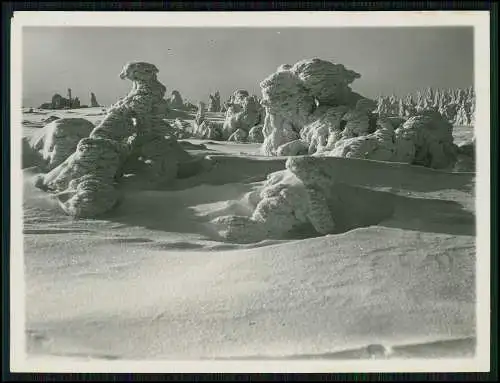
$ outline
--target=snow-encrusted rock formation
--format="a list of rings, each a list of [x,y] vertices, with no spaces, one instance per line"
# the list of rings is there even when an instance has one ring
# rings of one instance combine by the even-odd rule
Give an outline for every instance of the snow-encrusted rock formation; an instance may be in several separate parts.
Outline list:
[[[457,147],[453,142],[453,126],[428,102],[419,101],[418,105],[428,105],[421,108],[408,108],[396,104],[394,99],[377,103],[352,91],[349,86],[360,75],[339,64],[314,59],[302,61],[294,65],[284,65],[261,83],[263,99],[262,103],[267,110],[263,129],[264,141],[262,147],[263,154],[277,156],[289,156],[285,170],[269,174],[268,179],[259,195],[252,216],[226,216],[217,218],[213,223],[222,228],[222,236],[232,242],[254,242],[269,238],[283,238],[295,230],[308,230],[321,235],[338,233],[357,227],[374,224],[392,215],[394,200],[383,193],[339,182],[339,176],[329,168],[341,157],[403,163],[437,169],[452,171],[460,158],[460,172],[471,168],[472,146]]]
[[[403,162],[441,169],[451,169],[456,159],[456,148],[453,143],[452,125],[431,107],[411,110],[396,103],[396,98],[382,99],[378,103],[368,99],[351,90],[350,84],[361,75],[342,65],[319,59],[301,60],[294,65],[283,65],[273,74],[261,82],[263,102],[267,112],[263,130],[264,140],[261,151],[267,155],[297,155],[304,154],[303,145],[308,145],[308,155],[333,156]],[[390,117],[405,114],[398,120]]]
[[[394,211],[393,200],[388,194],[380,193],[338,181],[338,175],[331,171],[332,164],[337,158],[321,158],[310,156],[289,157],[286,164],[286,170],[270,173],[255,202],[256,207],[251,216],[224,216],[216,218],[212,222],[220,231],[221,236],[229,242],[244,243],[257,242],[266,239],[283,239],[290,235],[302,234],[321,235],[341,233],[354,228],[375,224],[392,215]]]
[[[278,148],[276,152],[277,156],[290,156],[307,155],[308,153],[308,146],[307,142],[304,141],[299,139],[299,140],[292,141],[282,145]]]
[[[206,119],[201,122],[201,124],[197,126],[195,136],[202,139],[216,140],[218,141],[223,140],[222,127],[222,123],[217,121],[213,121]]]
[[[29,146],[25,149],[37,152],[41,160],[38,165],[44,170],[49,171],[56,167],[67,159],[76,149],[79,141],[83,138],[89,137],[95,126],[88,120],[81,118],[63,118],[54,120],[46,125],[34,134],[29,141]]]
[[[232,102],[228,104],[222,134],[223,139],[233,141],[246,142],[249,135],[250,130],[263,122],[263,117],[264,111],[259,101],[256,96],[250,96],[247,91],[237,90],[231,98]]]
[[[55,193],[63,210],[68,214],[77,217],[92,217],[110,209],[118,202],[118,194],[115,188],[115,175],[122,159],[124,147],[119,143],[109,139],[85,138],[78,143],[76,151],[65,161],[48,173],[37,178],[35,186],[43,190]]]
[[[445,120],[439,113],[433,110],[424,110],[406,121],[395,132],[398,149],[402,154],[411,153],[414,155],[406,162],[413,164],[438,169],[452,169],[456,159],[457,146],[453,143],[453,125]]]
[[[288,65],[283,65],[273,74],[260,83],[263,98],[262,103],[266,110],[266,119],[263,131],[265,138],[262,150],[266,155],[275,155],[278,147],[291,141],[305,138],[301,133],[305,126],[314,122],[331,107],[346,106],[354,108],[358,100],[363,99],[363,97],[352,91],[348,85],[361,76],[357,73],[347,69],[342,65],[314,58],[310,60],[302,60],[292,66]],[[311,141],[306,139],[310,144],[313,140],[327,142],[326,129],[318,127],[321,134],[316,133],[314,128],[309,127],[306,134]]]
[[[264,141],[263,128],[263,124],[259,124],[259,125],[252,127],[248,133],[248,142],[253,143],[263,143]]]
[[[166,87],[157,80],[158,69],[152,64],[144,62],[133,62],[125,65],[120,75],[120,79],[129,79],[133,82],[132,90],[109,109],[104,119],[92,131],[88,137],[79,141],[76,150],[63,162],[46,174],[40,175],[36,181],[36,187],[55,193],[65,212],[75,217],[91,217],[106,212],[114,206],[120,197],[115,186],[123,174],[139,172],[146,176],[144,182],[167,182],[175,178],[179,161],[188,160],[189,156],[174,138],[166,138],[165,134],[169,127],[158,113],[158,105],[163,105]]]

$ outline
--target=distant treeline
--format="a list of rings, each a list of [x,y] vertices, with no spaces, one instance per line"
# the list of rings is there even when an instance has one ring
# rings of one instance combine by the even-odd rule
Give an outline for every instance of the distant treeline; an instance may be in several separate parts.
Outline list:
[[[378,103],[377,112],[380,116],[393,116],[408,117],[423,109],[433,109],[439,112],[452,124],[465,126],[470,125],[474,125],[475,119],[476,99],[473,87],[462,89],[438,89],[428,88],[424,91],[419,91],[413,94],[409,94],[402,98],[399,98],[394,95],[388,96],[381,96],[377,99]]]

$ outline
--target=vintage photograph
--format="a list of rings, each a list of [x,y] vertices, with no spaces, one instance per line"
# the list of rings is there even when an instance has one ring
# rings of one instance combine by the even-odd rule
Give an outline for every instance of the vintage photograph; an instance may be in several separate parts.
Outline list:
[[[394,12],[387,18],[367,12],[364,17],[326,13],[320,17],[291,15],[289,19],[237,13],[217,20],[217,14],[205,16],[206,26],[191,15],[164,15],[164,22],[141,15],[108,14],[107,25],[102,17],[43,15],[23,17],[22,12],[13,18],[12,63],[12,248],[11,252],[12,354],[23,365],[47,366],[91,371],[93,363],[111,371],[121,363],[124,372],[141,362],[248,363],[259,361],[292,370],[301,363],[320,363],[340,372],[347,361],[357,373],[367,366],[412,372],[411,362],[439,366],[447,359],[458,369],[489,365],[489,299],[489,195],[478,194],[489,189],[489,33],[487,12],[441,12],[440,16],[405,17],[405,12]]]

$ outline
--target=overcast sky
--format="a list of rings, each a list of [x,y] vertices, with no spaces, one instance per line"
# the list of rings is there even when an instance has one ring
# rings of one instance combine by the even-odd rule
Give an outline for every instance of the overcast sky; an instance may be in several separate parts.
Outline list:
[[[119,79],[118,74],[127,61],[149,61],[160,69],[159,78],[166,86],[168,96],[175,88],[185,98],[195,103],[199,100],[208,100],[208,94],[219,90],[224,101],[235,89],[245,89],[260,96],[259,83],[283,63],[293,64],[301,59],[316,57],[340,63],[360,73],[362,77],[353,83],[352,88],[368,97],[394,93],[401,95],[430,86],[440,88],[457,88],[473,86],[473,31],[472,27],[314,28],[155,28],[140,27],[128,28],[105,27],[23,27],[23,106],[36,106],[49,101],[55,92],[66,96],[67,88],[85,104],[90,103],[90,91],[95,93],[100,104],[109,105],[128,92],[131,83]]]

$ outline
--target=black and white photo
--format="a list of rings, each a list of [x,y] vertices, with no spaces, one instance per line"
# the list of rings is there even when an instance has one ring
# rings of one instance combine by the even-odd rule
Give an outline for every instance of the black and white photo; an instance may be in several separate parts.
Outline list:
[[[146,372],[221,370],[340,372],[485,371],[489,369],[489,18],[487,12],[392,12],[351,14],[338,12],[284,13],[163,13],[15,13],[12,32],[11,221],[11,366],[21,371]]]

